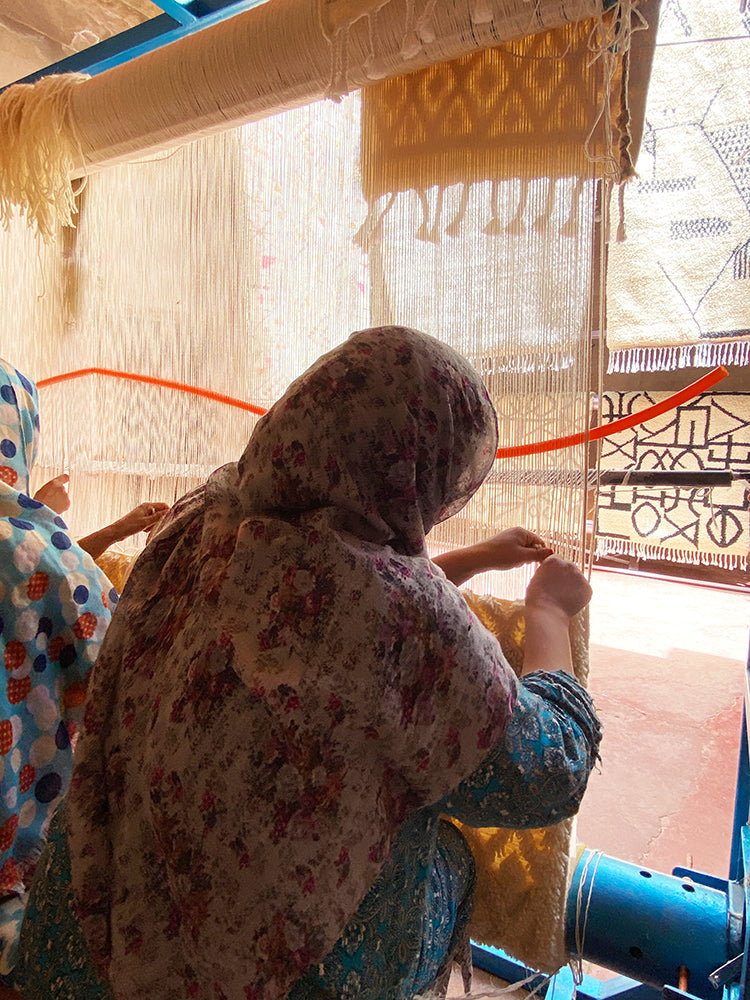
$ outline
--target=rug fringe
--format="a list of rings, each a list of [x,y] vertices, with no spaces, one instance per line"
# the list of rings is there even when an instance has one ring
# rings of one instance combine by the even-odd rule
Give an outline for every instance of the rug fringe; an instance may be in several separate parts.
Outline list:
[[[750,364],[750,338],[746,340],[714,343],[705,341],[699,344],[670,347],[644,348],[633,348],[611,351],[609,355],[608,374],[628,374],[641,372],[670,371],[689,367],[708,368],[724,365],[735,365],[742,366]]]
[[[712,566],[728,570],[738,570],[747,571],[749,564],[748,557],[735,554],[679,549],[660,545],[639,543],[623,539],[599,537],[596,544],[596,558],[602,558],[613,555],[620,555],[652,561],[669,561],[681,564]]]

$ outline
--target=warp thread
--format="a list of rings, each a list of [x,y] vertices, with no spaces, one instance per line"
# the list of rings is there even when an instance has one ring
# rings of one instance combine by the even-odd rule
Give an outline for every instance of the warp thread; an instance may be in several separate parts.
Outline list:
[[[574,930],[575,952],[569,963],[573,977],[573,992],[571,1000],[576,1000],[577,990],[584,980],[583,965],[586,933],[595,879],[599,865],[603,857],[603,851],[591,851],[584,862],[577,888]],[[524,987],[535,980],[539,980],[528,994],[527,1000],[531,1000],[540,990],[551,982],[553,976],[532,972],[525,978],[498,989],[476,993],[472,991],[465,995],[467,1000],[491,1000],[508,995]],[[428,994],[415,1000],[431,1000]]]
[[[633,34],[639,31],[647,30],[649,26],[637,6],[637,0],[620,0],[615,8],[598,18],[592,30],[589,42],[592,63],[601,60],[603,67],[603,90],[598,113],[586,143],[586,153],[593,161],[602,164],[605,178],[620,184],[632,178],[635,174],[630,151],[632,141],[630,112],[628,98],[629,62]],[[612,118],[610,105],[618,63],[622,64],[622,83],[620,89],[620,109],[615,123],[619,133],[619,141],[614,143]],[[600,124],[603,128],[605,137],[603,154],[596,156],[591,147]]]
[[[83,157],[74,123],[70,114],[71,97],[74,90],[90,78],[83,74],[72,73],[45,77],[36,84],[15,84],[0,95],[0,221],[6,229],[15,209],[20,209],[46,242],[54,240],[59,225],[74,227],[74,217],[77,212],[76,193],[70,180],[71,169],[83,165]]]
[[[582,965],[584,956],[585,940],[589,913],[595,878],[598,867],[603,855],[603,851],[593,851],[588,856],[583,866],[577,889],[574,934],[576,953],[570,964],[573,972],[574,984],[576,988],[583,982],[583,972]],[[593,868],[588,885],[585,906],[583,904],[583,892],[588,877],[589,869],[593,864]],[[583,920],[580,919],[583,909]]]

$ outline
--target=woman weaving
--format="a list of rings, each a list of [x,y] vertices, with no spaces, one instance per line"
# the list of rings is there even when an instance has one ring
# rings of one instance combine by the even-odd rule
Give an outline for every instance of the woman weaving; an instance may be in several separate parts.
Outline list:
[[[70,781],[74,737],[82,720],[87,679],[97,655],[117,594],[110,581],[93,563],[115,541],[154,526],[167,509],[166,503],[142,504],[113,523],[75,542],[60,515],[70,507],[66,474],[47,482],[31,496],[30,477],[39,439],[38,392],[33,382],[0,358],[0,647],[4,668],[0,690],[0,978],[8,975],[13,967],[28,885],[44,844],[48,824]]]
[[[108,580],[83,549],[70,536],[60,515],[30,493],[29,476],[37,450],[39,427],[36,385],[0,358],[0,648],[3,664],[0,687],[0,977],[8,974],[14,966],[18,932],[23,915],[27,888],[44,844],[47,825],[69,784],[72,767],[72,744],[82,719],[86,684],[117,596]]]
[[[495,459],[496,415],[478,375],[451,348],[425,335],[398,327],[359,332],[313,365],[259,422],[239,463],[220,469],[168,513],[133,570],[97,662],[69,798],[57,817],[35,882],[21,940],[26,968],[19,985],[26,997],[266,1000],[396,1000],[439,989],[460,950],[471,905],[472,858],[461,835],[444,814],[474,825],[541,826],[576,812],[598,749],[599,727],[588,696],[571,676],[567,622],[589,600],[589,587],[575,568],[552,557],[543,562],[528,588],[526,676],[518,683],[497,642],[472,615],[456,587],[427,556],[425,537],[434,524],[458,511],[479,487]],[[516,530],[446,561],[446,570],[458,579],[493,564],[540,559],[536,536]]]

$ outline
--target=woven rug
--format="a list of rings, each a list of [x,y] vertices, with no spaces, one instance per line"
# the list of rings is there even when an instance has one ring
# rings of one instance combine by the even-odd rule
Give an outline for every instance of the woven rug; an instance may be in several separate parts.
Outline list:
[[[576,818],[571,817],[549,827],[533,829],[471,828],[456,822],[470,845],[477,868],[476,894],[469,929],[473,941],[501,949],[530,968],[553,974],[568,962],[570,956],[566,942],[566,910],[571,881],[578,859],[576,844]],[[525,643],[525,608],[523,602],[498,600],[490,596],[463,591],[469,607],[479,619],[499,640],[510,666],[519,674],[522,668]],[[580,683],[587,687],[589,671],[589,618],[586,610],[572,620],[570,634],[574,672]]]
[[[637,178],[624,189],[624,241],[610,242],[607,285],[607,335],[611,371],[668,370],[691,365],[750,364],[750,72],[750,7],[743,12],[740,3],[723,0],[676,0],[662,5],[647,103],[644,137],[636,164]]]
[[[602,486],[598,508],[597,556],[616,553],[645,558],[718,565],[727,568],[748,568],[750,482],[741,479],[726,487],[700,488]],[[750,473],[750,393],[707,393],[649,422],[604,440],[602,451],[601,469],[644,469],[677,470],[716,469]],[[602,419],[604,423],[640,410],[664,398],[669,394],[631,391],[604,393]]]

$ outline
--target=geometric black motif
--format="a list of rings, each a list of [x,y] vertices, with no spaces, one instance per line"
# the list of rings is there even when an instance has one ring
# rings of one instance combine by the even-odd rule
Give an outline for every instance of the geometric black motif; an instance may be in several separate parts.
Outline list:
[[[749,523],[750,481],[739,479],[728,487],[702,488],[604,486],[600,488],[597,536],[599,554],[618,552],[664,559],[673,557],[681,561],[717,563],[727,566],[746,566],[750,539]],[[641,425],[603,440],[601,469],[726,470],[750,474],[750,393],[707,393]],[[602,424],[637,412],[666,397],[667,393],[630,392],[604,392],[602,400]]]
[[[744,244],[738,247],[733,254],[733,277],[735,281],[747,279],[750,279],[750,240],[747,240]]]
[[[704,130],[706,137],[716,152],[732,180],[737,191],[744,201],[748,211],[750,211],[750,163],[747,156],[747,151],[750,144],[750,125],[743,123],[734,123],[729,126],[710,128]]]

